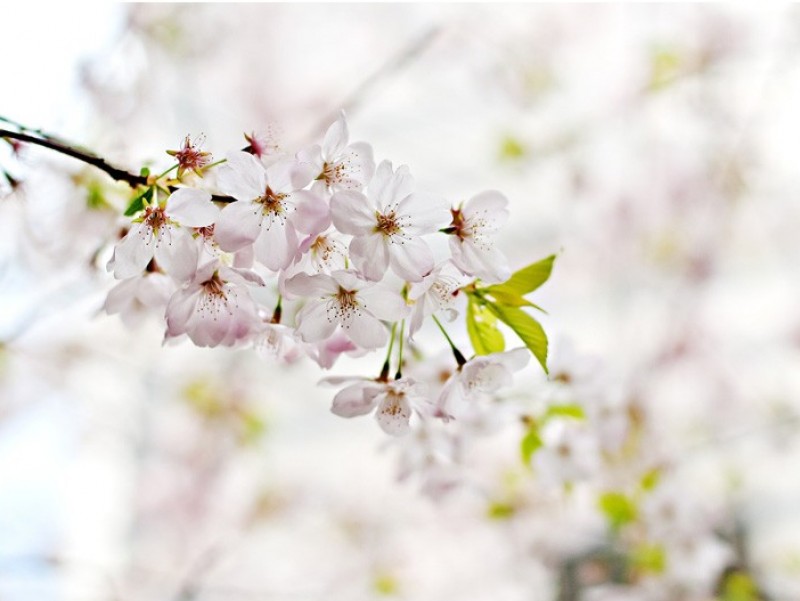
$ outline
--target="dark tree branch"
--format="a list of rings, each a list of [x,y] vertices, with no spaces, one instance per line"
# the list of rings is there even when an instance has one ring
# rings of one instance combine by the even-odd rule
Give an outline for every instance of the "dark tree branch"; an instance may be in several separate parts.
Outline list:
[[[146,176],[138,175],[112,165],[104,159],[89,151],[81,149],[76,145],[63,141],[56,137],[38,130],[34,130],[0,117],[0,121],[8,122],[25,131],[18,132],[0,128],[0,137],[9,140],[16,140],[46,148],[81,161],[102,171],[115,180],[127,183],[133,188],[142,185],[149,185],[153,183]],[[236,200],[232,197],[213,193],[212,199],[217,202],[230,203]],[[172,191],[177,189],[174,185],[168,188]]]

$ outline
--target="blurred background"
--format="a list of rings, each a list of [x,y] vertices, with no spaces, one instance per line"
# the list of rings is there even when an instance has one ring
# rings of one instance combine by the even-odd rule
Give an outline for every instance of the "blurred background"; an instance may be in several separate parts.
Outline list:
[[[105,199],[125,196],[125,189],[67,159],[33,148],[0,153],[0,362],[0,600],[520,600],[794,600],[800,598],[800,266],[798,144],[800,137],[800,9],[727,5],[121,5],[94,9],[16,7],[14,23],[1,37],[0,115],[77,141],[133,171],[148,161],[168,166],[164,149],[176,148],[187,133],[206,135],[205,148],[220,156],[243,143],[242,133],[272,127],[289,153],[319,138],[341,108],[347,111],[352,139],[371,142],[377,158],[410,165],[419,185],[458,202],[483,189],[500,189],[510,198],[512,218],[499,241],[515,268],[558,251],[553,278],[536,295],[552,345],[551,380],[528,368],[508,400],[533,414],[566,397],[584,407],[591,428],[612,422],[624,447],[562,463],[547,441],[530,466],[519,460],[525,426],[517,419],[501,419],[465,442],[459,461],[431,480],[415,462],[415,441],[391,442],[368,420],[341,420],[328,412],[332,391],[315,386],[321,370],[309,362],[280,366],[249,352],[162,345],[161,324],[149,318],[132,330],[100,310],[112,281],[102,265],[120,222]],[[334,373],[353,373],[356,361],[336,366]]]

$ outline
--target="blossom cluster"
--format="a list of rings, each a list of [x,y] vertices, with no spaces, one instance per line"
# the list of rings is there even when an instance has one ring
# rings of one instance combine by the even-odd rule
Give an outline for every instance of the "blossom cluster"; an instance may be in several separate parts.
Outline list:
[[[385,359],[376,377],[325,377],[324,383],[343,387],[334,397],[332,411],[346,418],[373,412],[382,429],[393,436],[409,431],[413,415],[422,420],[458,418],[469,405],[511,383],[513,374],[528,362],[530,350],[546,370],[547,339],[540,325],[520,307],[533,305],[522,297],[548,279],[553,257],[512,274],[507,260],[495,244],[495,234],[509,218],[508,200],[498,191],[483,191],[455,205],[442,195],[418,189],[407,165],[396,167],[387,159],[376,165],[370,144],[351,141],[344,113],[327,130],[322,142],[286,155],[269,135],[246,135],[248,145],[217,162],[188,136],[180,149],[167,151],[178,163],[157,177],[144,168],[146,183],[138,188],[125,213],[127,231],[115,245],[107,268],[120,281],[108,294],[104,309],[130,323],[147,313],[162,313],[166,324],[165,342],[188,338],[197,346],[251,346],[280,360],[293,361],[304,354],[328,370],[341,354],[360,355],[386,347]],[[452,352],[456,370],[441,390],[435,392],[424,382],[403,375],[404,352],[429,320],[438,326]],[[477,356],[470,360],[456,347],[439,319],[452,322],[462,314]],[[528,348],[506,351],[498,320],[515,331]]]

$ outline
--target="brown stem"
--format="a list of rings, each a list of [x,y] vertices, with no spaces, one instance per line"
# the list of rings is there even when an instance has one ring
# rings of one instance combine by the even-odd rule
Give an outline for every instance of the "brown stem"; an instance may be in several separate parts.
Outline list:
[[[74,158],[101,170],[115,180],[125,182],[134,188],[141,185],[149,185],[147,176],[138,175],[112,165],[102,158],[90,152],[79,149],[75,145],[62,141],[51,135],[19,125],[18,127],[27,131],[35,131],[37,135],[21,132],[17,132],[5,129],[0,129],[0,138],[19,141],[43,147]],[[235,198],[223,195],[213,194],[212,199],[217,202],[229,203],[234,202]],[[171,191],[177,190],[176,186],[169,186]],[[2,120],[8,122],[7,118]]]

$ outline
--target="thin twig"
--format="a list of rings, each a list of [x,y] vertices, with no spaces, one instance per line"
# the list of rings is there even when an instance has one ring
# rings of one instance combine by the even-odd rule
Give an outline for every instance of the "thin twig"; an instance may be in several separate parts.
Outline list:
[[[72,144],[40,130],[35,130],[1,117],[0,121],[10,123],[25,131],[17,132],[5,129],[0,129],[0,138],[16,140],[46,148],[81,161],[102,171],[117,181],[125,182],[133,188],[151,183],[146,176],[135,174],[110,164],[109,162],[92,152],[80,149],[77,145]],[[223,203],[230,203],[236,201],[234,197],[212,193],[212,200]],[[175,186],[169,186],[170,192],[179,189]],[[24,132],[37,132],[35,135]]]
[[[441,26],[434,26],[413,40],[368,77],[355,88],[344,101],[339,104],[340,108],[330,115],[326,115],[313,129],[310,133],[309,139],[315,139],[322,135],[333,121],[339,117],[339,110],[343,110],[349,114],[355,112],[370,90],[376,86],[380,81],[398,73],[426,50],[441,32]]]

